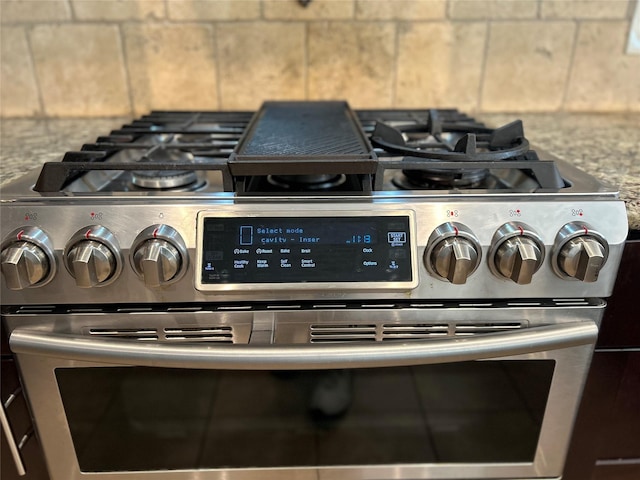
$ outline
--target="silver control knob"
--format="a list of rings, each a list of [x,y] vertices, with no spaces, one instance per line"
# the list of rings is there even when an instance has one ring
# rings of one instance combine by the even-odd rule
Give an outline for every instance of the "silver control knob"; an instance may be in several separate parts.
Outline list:
[[[10,289],[15,290],[41,286],[47,283],[54,275],[56,265],[51,242],[47,235],[37,227],[26,227],[14,230],[5,240],[2,245],[1,262],[1,268],[5,281],[6,286]]]
[[[572,222],[562,227],[556,239],[553,262],[554,269],[562,278],[571,278],[585,282],[593,282],[597,281],[599,273],[608,258],[608,244],[602,236],[585,223],[579,222]]]
[[[155,239],[146,241],[138,248],[134,254],[134,262],[137,268],[142,274],[145,284],[149,287],[158,287],[172,280],[180,269],[181,263],[181,256],[178,250],[168,242],[164,240]]]
[[[521,285],[530,284],[533,276],[540,268],[544,259],[544,245],[540,237],[525,224],[512,222],[502,226],[494,236],[490,266],[494,273]]]
[[[77,286],[81,288],[88,288],[104,286],[114,281],[122,270],[122,263],[117,242],[113,234],[103,226],[89,226],[78,231],[67,244],[64,255],[65,264],[69,272],[74,278]]]
[[[160,287],[177,281],[186,271],[188,256],[184,242],[176,230],[166,225],[153,225],[142,231],[134,241],[131,250],[131,263],[134,270],[144,281],[146,286],[152,288]]]
[[[77,286],[81,288],[89,288],[97,286],[108,280],[115,271],[115,259],[113,254],[107,247],[100,243],[95,241],[83,241],[74,246],[69,252],[67,256],[67,260],[70,267],[70,272],[75,279]]]
[[[456,285],[465,284],[468,278],[477,268],[480,262],[481,249],[477,240],[470,230],[464,225],[453,222],[449,222],[436,228],[430,238],[424,259],[427,268],[429,272],[442,279]]]
[[[1,264],[6,284],[11,290],[19,290],[30,287],[39,283],[46,277],[49,269],[49,262],[43,250],[34,244],[27,242],[18,242],[2,251]]]

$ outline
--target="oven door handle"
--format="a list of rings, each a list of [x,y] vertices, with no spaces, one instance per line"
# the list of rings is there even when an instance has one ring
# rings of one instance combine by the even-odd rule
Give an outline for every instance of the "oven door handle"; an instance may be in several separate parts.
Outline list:
[[[360,344],[282,345],[275,344],[258,346],[244,344],[223,346],[219,345],[148,343],[132,340],[108,340],[25,329],[15,329],[10,336],[10,347],[15,353],[118,365],[144,366],[174,368],[206,369],[265,370],[333,369],[399,366],[458,362],[494,358],[568,348],[576,346],[595,343],[598,331],[597,325],[590,321],[528,328],[513,332],[504,332],[471,337],[402,342],[387,342]]]

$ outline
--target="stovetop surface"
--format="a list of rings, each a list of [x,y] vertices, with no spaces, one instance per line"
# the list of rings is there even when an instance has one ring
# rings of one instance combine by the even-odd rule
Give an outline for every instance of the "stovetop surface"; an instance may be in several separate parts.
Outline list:
[[[89,195],[198,197],[211,194],[310,196],[398,194],[404,196],[463,194],[480,195],[505,194],[537,194],[556,195],[612,192],[593,178],[537,149],[532,149],[524,135],[523,124],[517,120],[495,130],[454,109],[392,110],[351,110],[346,102],[266,102],[258,112],[223,112],[157,111],[129,123],[75,152],[67,152],[61,162],[46,163],[36,178],[28,177],[6,188],[3,196],[58,196]]]

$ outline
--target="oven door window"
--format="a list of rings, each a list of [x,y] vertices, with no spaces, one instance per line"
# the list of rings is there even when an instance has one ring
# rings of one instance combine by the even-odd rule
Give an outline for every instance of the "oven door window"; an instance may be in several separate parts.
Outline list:
[[[555,365],[553,360],[496,360],[437,365],[367,369],[310,371],[225,371],[165,369],[141,367],[56,368],[56,376],[80,469],[85,472],[180,470],[219,468],[246,468],[445,463],[478,463],[533,462]]]

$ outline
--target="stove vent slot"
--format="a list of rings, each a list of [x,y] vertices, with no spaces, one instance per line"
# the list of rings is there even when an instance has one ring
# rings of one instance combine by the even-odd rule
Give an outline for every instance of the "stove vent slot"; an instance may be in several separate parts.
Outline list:
[[[316,325],[310,326],[310,343],[355,342],[372,342],[376,341],[376,325],[372,324],[352,324],[342,325],[338,324],[334,325]]]
[[[205,342],[228,343],[233,343],[233,332],[232,327],[224,326],[208,326],[206,327],[169,328],[164,329],[165,339],[170,342]]]
[[[195,327],[165,328],[159,331],[154,328],[129,328],[123,329],[101,328],[93,328],[89,329],[89,334],[95,337],[128,339],[144,341],[154,341],[178,343],[179,342],[203,342],[226,343],[233,343],[233,328],[226,326],[199,326]]]
[[[494,323],[489,322],[485,323],[462,324],[464,323],[455,324],[454,329],[454,336],[469,336],[483,334],[488,334],[506,331],[510,331],[520,329],[522,328],[522,323],[517,322],[509,323]]]
[[[449,332],[449,325],[446,323],[417,323],[415,324],[387,324],[383,325],[382,336],[382,341],[412,339],[423,339],[448,336]]]
[[[136,328],[123,329],[93,328],[88,331],[91,336],[102,337],[126,339],[130,339],[144,341],[157,341],[158,339],[157,330],[153,328],[146,328],[134,329]]]

